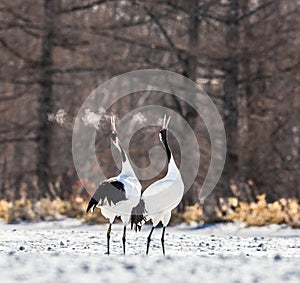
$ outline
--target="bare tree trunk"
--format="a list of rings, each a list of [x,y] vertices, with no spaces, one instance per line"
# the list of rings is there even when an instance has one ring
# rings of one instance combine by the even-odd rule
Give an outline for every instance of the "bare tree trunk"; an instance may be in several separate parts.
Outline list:
[[[40,83],[40,96],[38,102],[38,120],[39,124],[38,128],[37,161],[37,174],[39,190],[39,196],[46,196],[50,195],[49,186],[51,170],[50,163],[50,154],[51,136],[52,128],[47,119],[48,118],[48,114],[52,112],[53,106],[52,95],[53,87],[52,76],[50,70],[53,64],[53,42],[54,20],[54,3],[50,0],[44,0],[45,23],[45,27],[44,35],[42,39],[41,69]]]
[[[1,170],[0,187],[0,199],[7,197],[6,192],[6,182],[7,166],[7,159],[5,155],[3,158],[3,164],[1,164],[2,166]]]
[[[196,0],[189,0],[189,8],[190,14],[189,12],[188,34],[188,40],[189,54],[186,60],[185,61],[184,71],[184,75],[194,81],[196,80],[197,62],[196,49],[197,51],[198,45],[198,28],[199,24],[198,13],[198,1]]]
[[[238,63],[237,52],[239,41],[239,32],[238,13],[239,5],[238,0],[233,0],[228,3],[227,18],[227,32],[225,38],[225,45],[227,49],[227,55],[224,61],[223,69],[225,73],[225,80],[223,86],[223,90],[224,94],[223,99],[223,113],[227,144],[227,154],[222,176],[220,181],[220,185],[214,191],[205,201],[203,208],[203,211],[207,222],[216,222],[219,220],[215,209],[219,204],[219,196],[226,197],[232,196],[232,191],[230,190],[235,183],[238,175],[238,107],[237,103],[238,89]]]
[[[183,75],[196,82],[197,76],[197,60],[198,38],[199,38],[198,33],[199,24],[198,13],[198,0],[189,0],[188,5],[189,9],[188,32],[188,53],[187,57],[183,61]],[[181,100],[174,96],[173,99],[182,115],[191,123],[194,117],[195,117],[195,113],[183,107]],[[183,212],[187,204],[192,202],[191,200],[194,198],[195,192],[191,190],[184,197],[178,207],[178,212]]]
[[[223,86],[224,94],[223,108],[224,118],[224,122],[227,140],[227,156],[223,174],[225,185],[229,186],[231,184],[235,182],[237,176],[238,164],[238,110],[237,106],[238,88],[238,57],[239,33],[238,11],[239,7],[239,0],[231,0],[228,9],[228,23],[229,21],[228,31],[226,37],[226,45],[228,49],[228,57],[225,64],[225,81]]]

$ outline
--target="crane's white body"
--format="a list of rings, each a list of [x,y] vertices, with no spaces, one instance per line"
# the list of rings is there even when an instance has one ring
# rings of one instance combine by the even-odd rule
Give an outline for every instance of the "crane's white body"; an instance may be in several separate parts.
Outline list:
[[[176,165],[172,155],[169,164],[168,171],[165,177],[159,180],[152,184],[146,189],[142,195],[142,199],[145,203],[146,216],[147,220],[152,220],[153,226],[157,226],[160,221],[162,222],[163,226],[167,226],[170,220],[171,216],[171,210],[178,206],[183,196],[184,190],[184,186],[179,170]]]
[[[141,185],[135,174],[135,173],[127,156],[121,147],[118,137],[113,142],[113,143],[119,151],[122,157],[122,169],[121,173],[117,176],[109,179],[106,181],[118,181],[122,183],[124,187],[126,198],[126,200],[123,200],[115,204],[108,205],[108,203],[105,205],[97,205],[101,210],[102,215],[110,221],[111,225],[114,221],[115,217],[120,216],[122,221],[125,227],[129,222],[132,208],[138,204],[141,196]],[[124,155],[125,161],[123,158]]]
[[[122,169],[121,174],[115,177],[109,179],[106,181],[114,180],[118,181],[124,184],[125,194],[127,199],[119,202],[115,204],[109,205],[108,204],[100,206],[97,205],[101,210],[102,215],[109,220],[110,224],[114,222],[115,217],[120,216],[124,226],[127,226],[129,222],[132,208],[136,206],[139,203],[141,195],[141,186],[138,180],[135,175],[130,175],[124,174]],[[131,166],[126,156],[126,162],[122,166],[123,169],[128,167],[128,164],[126,164],[128,161],[130,168]]]

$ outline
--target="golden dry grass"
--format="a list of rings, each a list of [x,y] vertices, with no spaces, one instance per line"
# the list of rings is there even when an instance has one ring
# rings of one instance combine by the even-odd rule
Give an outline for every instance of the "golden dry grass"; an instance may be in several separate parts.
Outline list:
[[[234,198],[220,199],[220,206],[216,208],[217,215],[220,221],[225,222],[243,222],[250,226],[262,226],[272,224],[287,224],[292,227],[300,227],[300,206],[298,201],[294,199],[281,199],[272,203],[267,203],[265,194],[257,196],[257,202],[246,203]],[[87,223],[91,224],[108,223],[98,209],[93,213],[86,213],[87,202],[83,198],[77,197],[72,200],[64,201],[58,198],[52,201],[45,198],[34,202],[27,199],[20,199],[12,202],[8,202],[4,200],[0,200],[0,218],[5,220],[8,223],[17,223],[23,221],[27,221],[31,222],[47,220],[53,220],[57,219],[63,215],[68,217],[80,219]],[[197,204],[186,207],[185,212],[179,213],[175,210],[172,212],[171,225],[183,223],[191,224],[193,223],[202,224],[205,219],[202,208]]]
[[[182,223],[185,223],[189,225],[194,223],[199,224],[204,222],[204,217],[202,208],[197,202],[195,205],[186,207],[184,212],[179,214],[175,208],[172,212],[172,215],[170,225],[174,225]]]
[[[299,202],[295,199],[281,199],[272,203],[266,203],[266,195],[262,194],[257,196],[257,201],[249,203],[241,202],[236,198],[220,199],[220,208],[216,209],[219,218],[225,221],[233,222],[237,221],[246,223],[249,226],[262,226],[270,224],[281,224],[285,223],[292,227],[300,227],[300,207]]]
[[[34,202],[30,200],[26,199],[20,199],[12,202],[8,202],[4,200],[0,200],[0,218],[4,219],[8,223],[17,223],[23,221],[27,221],[32,222],[44,220],[53,220],[57,219],[63,215],[68,217],[82,219],[86,222],[91,224],[102,223],[106,223],[105,219],[104,219],[100,213],[85,213],[86,208],[87,204],[82,198],[78,197],[71,201],[64,201],[57,197],[55,200],[50,200],[46,198]]]

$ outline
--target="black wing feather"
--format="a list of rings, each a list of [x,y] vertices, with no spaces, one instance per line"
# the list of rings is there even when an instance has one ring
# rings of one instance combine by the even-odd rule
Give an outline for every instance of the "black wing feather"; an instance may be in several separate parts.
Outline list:
[[[135,226],[134,228],[137,233],[137,228],[140,232],[142,226],[146,221],[145,213],[146,214],[145,204],[144,200],[140,199],[140,201],[137,206],[133,207],[131,213],[131,230],[135,224]]]
[[[111,180],[113,181],[106,181],[100,184],[93,196],[90,200],[86,211],[87,213],[92,208],[94,209],[98,204],[103,205],[104,201],[106,200],[109,206],[110,205],[115,204],[123,200],[126,200],[126,196],[125,192],[124,185],[122,182]]]

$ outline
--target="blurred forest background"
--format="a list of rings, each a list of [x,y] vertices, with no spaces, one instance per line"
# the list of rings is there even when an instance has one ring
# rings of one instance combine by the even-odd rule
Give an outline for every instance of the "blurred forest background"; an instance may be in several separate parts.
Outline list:
[[[78,197],[87,198],[74,169],[72,154],[72,125],[79,108],[91,91],[108,79],[125,72],[146,68],[158,68],[177,72],[201,84],[220,110],[226,130],[228,150],[224,171],[217,187],[205,202],[204,210],[209,220],[216,220],[216,206],[222,207],[222,199],[233,197],[237,200],[246,203],[255,202],[258,195],[265,194],[266,202],[274,202],[283,198],[300,199],[300,36],[300,2],[296,0],[175,0],[136,1],[132,0],[2,0],[0,5],[0,199],[11,201],[22,199],[37,201],[43,198],[67,200]],[[201,166],[198,177],[192,188],[184,198],[179,210],[184,211],[186,206],[195,204],[210,161],[210,144],[206,130],[201,120],[185,103],[170,95],[152,96],[148,93],[134,95],[121,100],[114,107],[114,111],[120,118],[133,109],[144,105],[159,104],[173,109],[185,118],[196,132],[201,150]],[[149,161],[144,149],[153,147],[153,140],[158,146],[157,129],[150,129],[147,135],[139,134],[132,140],[130,156],[137,166],[146,167]],[[106,129],[98,135],[97,152],[108,177],[118,172],[110,154],[109,123]],[[57,113],[62,108],[67,115],[63,125],[49,121],[49,115]],[[142,148],[135,147],[136,143],[143,144]],[[176,147],[176,142],[171,139],[171,144]],[[151,181],[142,183],[145,187]]]

